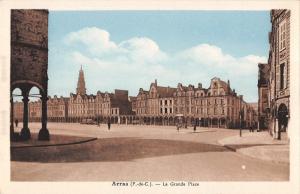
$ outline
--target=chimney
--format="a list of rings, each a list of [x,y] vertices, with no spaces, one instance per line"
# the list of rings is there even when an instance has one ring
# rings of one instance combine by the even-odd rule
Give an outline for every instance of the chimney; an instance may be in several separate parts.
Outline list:
[[[230,88],[230,81],[228,79],[227,83]]]
[[[202,83],[198,83],[198,88],[201,89],[202,89]]]
[[[155,84],[157,87],[157,79],[155,79]]]
[[[242,101],[243,99],[243,95],[239,95],[239,97]]]

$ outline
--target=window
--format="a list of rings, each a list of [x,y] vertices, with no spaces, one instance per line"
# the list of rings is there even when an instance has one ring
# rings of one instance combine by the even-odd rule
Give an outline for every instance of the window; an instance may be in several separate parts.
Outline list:
[[[172,114],[172,108],[170,108],[169,112]]]
[[[165,105],[167,105],[167,100],[165,100]]]
[[[215,104],[217,104],[217,99],[215,99]]]
[[[284,74],[285,64],[284,63],[280,65],[280,89],[283,89],[284,87]]]
[[[162,105],[162,100],[160,100],[160,105]]]
[[[167,113],[167,108],[165,108],[165,113]]]
[[[285,20],[279,24],[279,50],[281,50],[285,49],[286,45],[286,22]]]
[[[172,100],[169,100],[169,104],[171,105],[172,104]]]

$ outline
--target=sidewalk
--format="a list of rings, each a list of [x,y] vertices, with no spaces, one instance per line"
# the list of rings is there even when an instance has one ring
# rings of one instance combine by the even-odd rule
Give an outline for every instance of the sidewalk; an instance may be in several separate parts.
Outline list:
[[[243,131],[241,138],[239,135],[225,138],[218,141],[218,143],[232,150],[250,157],[273,162],[278,163],[282,163],[289,164],[289,142],[285,136],[287,134],[284,134],[282,140],[276,140],[271,137],[268,132],[254,132],[252,133]]]

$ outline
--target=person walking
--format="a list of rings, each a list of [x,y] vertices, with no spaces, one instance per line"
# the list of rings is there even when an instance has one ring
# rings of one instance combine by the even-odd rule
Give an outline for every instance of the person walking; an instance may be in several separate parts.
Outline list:
[[[108,121],[108,130],[110,130],[111,125],[110,118]]]
[[[18,119],[16,119],[15,122],[15,126],[18,127]]]
[[[196,131],[196,126],[197,126],[196,122],[194,122],[194,134]]]
[[[254,131],[252,127],[251,125],[249,128],[250,133],[251,132],[255,132]]]

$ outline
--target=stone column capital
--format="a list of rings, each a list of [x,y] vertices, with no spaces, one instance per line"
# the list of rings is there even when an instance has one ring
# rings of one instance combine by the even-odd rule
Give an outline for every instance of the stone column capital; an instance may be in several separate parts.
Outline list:
[[[47,101],[49,99],[48,96],[42,96],[39,98],[43,101]]]
[[[24,103],[28,103],[29,99],[30,98],[26,95],[24,95],[22,100]]]

